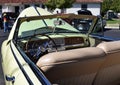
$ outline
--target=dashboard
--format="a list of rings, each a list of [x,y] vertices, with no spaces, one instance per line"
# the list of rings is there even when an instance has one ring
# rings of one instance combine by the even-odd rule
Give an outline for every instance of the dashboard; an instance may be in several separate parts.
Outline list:
[[[21,47],[29,57],[33,59],[34,56],[36,60],[41,56],[42,56],[48,53],[61,51],[73,49],[77,48],[86,47],[86,38],[82,37],[79,37],[75,36],[73,37],[63,37],[55,38],[47,39],[49,38],[45,39],[29,39],[28,41],[24,42],[23,41],[19,43],[21,43]]]
[[[24,48],[26,48],[26,45],[28,49],[38,48],[39,46],[43,45],[48,44],[48,47],[47,48],[49,52],[51,52],[55,51],[55,47],[57,50],[58,51],[64,50],[71,49],[79,47],[84,46],[85,42],[85,39],[82,37],[67,37],[63,38],[54,38],[51,40],[47,39],[33,40],[30,41],[24,44]]]

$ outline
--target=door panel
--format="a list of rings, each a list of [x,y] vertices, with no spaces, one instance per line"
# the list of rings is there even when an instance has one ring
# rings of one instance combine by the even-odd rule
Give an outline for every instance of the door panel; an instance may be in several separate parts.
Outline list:
[[[5,79],[6,85],[13,85],[12,83],[14,83],[14,85],[24,85],[35,84],[35,85],[37,84],[41,85],[41,84],[34,74],[30,67],[29,66],[24,60],[20,53],[19,52],[16,48],[13,42],[11,41],[12,42],[8,44],[8,47],[6,52],[7,52],[3,59],[4,74],[6,81]],[[28,74],[29,73],[31,74]]]

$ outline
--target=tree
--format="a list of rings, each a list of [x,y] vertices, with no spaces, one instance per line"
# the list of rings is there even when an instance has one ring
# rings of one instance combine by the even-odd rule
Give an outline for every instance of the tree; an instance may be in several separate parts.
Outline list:
[[[120,0],[104,0],[102,4],[102,13],[105,13],[109,10],[113,10],[115,12],[120,12]]]
[[[45,6],[46,5],[48,9],[53,10],[57,8],[61,9],[68,8],[72,7],[72,4],[76,1],[74,0],[48,0],[45,2]]]
[[[116,12],[120,12],[120,0],[113,0],[110,8],[112,9],[110,10],[114,10]]]
[[[110,11],[111,1],[112,0],[104,0],[102,4],[102,13],[104,13],[108,11],[109,9]]]

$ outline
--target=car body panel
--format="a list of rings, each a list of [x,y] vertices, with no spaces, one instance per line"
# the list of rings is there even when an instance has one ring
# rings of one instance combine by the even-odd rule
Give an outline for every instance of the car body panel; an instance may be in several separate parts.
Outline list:
[[[18,65],[18,63],[17,63],[11,50],[12,48],[17,56],[16,56],[20,63],[23,67],[25,70],[25,71],[30,73],[29,76],[33,81],[37,81],[33,83],[39,85],[41,84],[36,77],[29,66],[24,60],[21,56],[20,58],[21,55],[20,54],[15,47],[14,44],[13,45],[11,41],[11,48],[8,44],[8,47],[5,52],[6,53],[2,52],[2,54],[7,54],[4,56],[2,56],[2,64],[4,72],[4,75],[10,77],[8,76],[13,77],[15,77],[14,84],[15,85],[19,85],[17,84],[21,85],[22,84],[29,85],[28,80],[27,82],[26,78]],[[6,81],[6,85],[10,84],[11,85],[12,85],[12,82],[11,81],[7,81],[6,79],[5,83]],[[4,44],[7,45],[6,41],[5,40]],[[3,47],[1,48],[4,48],[4,45],[2,45]]]

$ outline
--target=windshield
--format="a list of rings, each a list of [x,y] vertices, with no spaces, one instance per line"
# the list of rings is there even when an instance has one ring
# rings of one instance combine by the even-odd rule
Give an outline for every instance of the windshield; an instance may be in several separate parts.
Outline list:
[[[33,17],[21,18],[19,20],[19,24],[18,29],[19,27],[18,36],[20,38],[30,36],[37,34],[46,34],[61,33],[88,33],[89,29],[91,28],[94,23],[94,21],[95,17],[91,16],[81,15],[67,14],[65,15],[56,15],[40,16]]]

